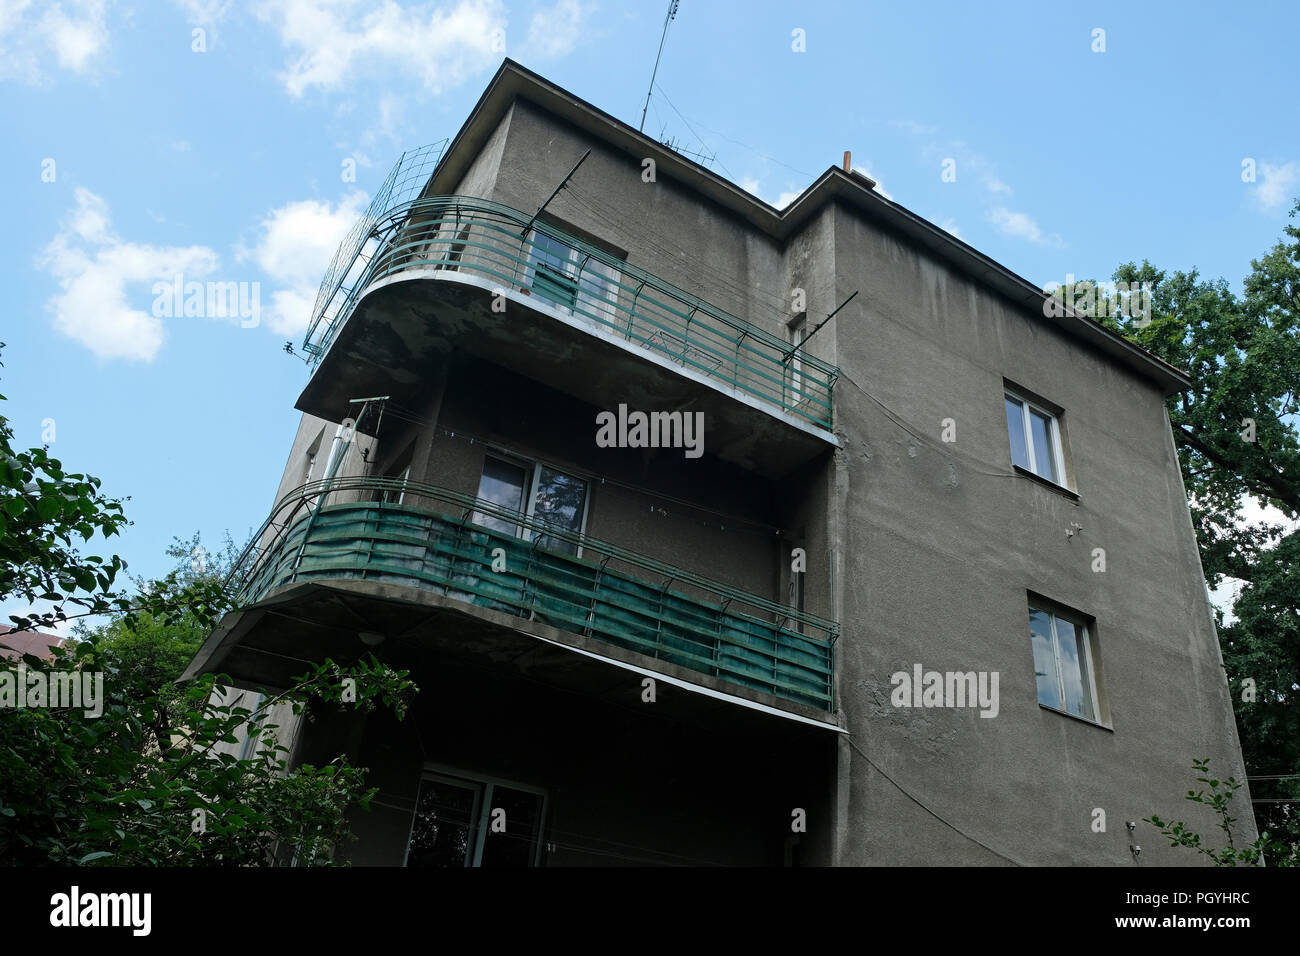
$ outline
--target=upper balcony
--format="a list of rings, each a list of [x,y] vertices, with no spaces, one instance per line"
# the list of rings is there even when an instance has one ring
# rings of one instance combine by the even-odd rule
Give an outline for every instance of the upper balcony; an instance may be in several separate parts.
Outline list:
[[[349,399],[375,394],[412,401],[448,354],[457,349],[511,369],[606,410],[620,403],[645,411],[686,409],[704,412],[708,452],[777,477],[837,443],[832,430],[832,391],[840,371],[787,341],[533,215],[488,200],[466,196],[418,196],[404,200],[390,190],[384,190],[340,249],[324,281],[304,344],[316,368],[298,403],[299,409],[336,421],[347,416]]]

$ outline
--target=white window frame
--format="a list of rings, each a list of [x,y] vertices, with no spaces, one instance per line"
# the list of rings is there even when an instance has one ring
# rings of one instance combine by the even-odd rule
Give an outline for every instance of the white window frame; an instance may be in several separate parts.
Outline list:
[[[605,324],[613,324],[616,317],[622,274],[620,270],[567,243],[563,240],[534,229],[528,233],[528,255],[524,273],[524,285],[530,289],[535,285],[536,267],[539,257],[535,250],[538,237],[543,237],[549,242],[563,246],[568,249],[568,256],[565,262],[575,268],[574,275],[570,276],[576,284],[573,308],[541,296],[546,302],[563,312],[593,321],[590,317],[576,308],[585,298],[597,307],[602,300],[609,306]],[[599,276],[607,284],[603,296],[598,296],[583,288],[582,282],[584,274]],[[598,308],[588,307],[588,311],[602,311]],[[608,270],[608,275],[599,270]],[[589,262],[592,267],[588,273]]]
[[[1028,462],[1026,469],[1038,477],[1068,489],[1065,474],[1063,447],[1059,418],[1058,414],[1010,389],[1004,389],[1004,398],[1020,404],[1022,432],[1024,438]],[[1042,476],[1036,469],[1037,457],[1034,446],[1030,410],[1037,412],[1048,420],[1053,469],[1055,477]]]
[[[472,811],[471,834],[473,845],[466,859],[465,867],[479,867],[487,834],[490,828],[492,804],[491,795],[494,788],[500,786],[541,797],[537,838],[531,867],[541,866],[542,853],[547,845],[546,834],[549,810],[549,793],[543,788],[507,779],[470,772],[437,764],[427,764],[419,779],[421,784],[428,779],[467,789],[473,788],[475,793],[475,805]],[[418,790],[417,786],[416,807],[412,812],[403,864],[407,866],[418,806]]]
[[[555,465],[538,460],[525,459],[512,455],[490,452],[484,458],[490,457],[514,467],[522,469],[524,473],[526,486],[523,490],[524,511],[522,513],[525,518],[532,519],[536,517],[536,496],[540,480],[540,472],[543,467],[578,479],[584,482],[586,486],[581,519],[578,533],[585,536],[588,518],[592,488],[592,482],[587,478]],[[523,525],[516,525],[516,537],[524,541],[532,541],[538,532]],[[574,557],[582,558],[583,548],[579,546]],[[480,482],[484,470],[480,467]]]
[[[804,360],[805,350],[800,347],[808,336],[808,324],[806,311],[788,325],[790,345],[798,351],[793,352],[790,362],[792,404],[798,406],[808,397],[804,391]]]
[[[1053,656],[1055,663],[1058,703],[1054,708],[1050,705],[1039,704],[1076,718],[1099,724],[1103,723],[1096,681],[1096,674],[1092,652],[1092,629],[1081,616],[1059,611],[1048,603],[1031,599],[1028,605],[1030,612],[1037,611],[1048,616]],[[1076,714],[1065,707],[1065,690],[1062,672],[1062,663],[1059,651],[1060,640],[1057,628],[1057,619],[1065,619],[1074,626],[1082,649],[1080,662],[1087,675],[1080,674],[1080,684],[1086,684],[1089,691],[1093,714],[1089,717],[1083,714]]]
[[[536,494],[540,480],[540,472],[543,467],[582,480],[586,486],[586,494],[584,494],[582,514],[578,531],[579,535],[585,536],[592,486],[591,481],[583,476],[573,474],[563,469],[537,460],[534,464],[530,477],[530,487],[526,495],[527,504],[525,516],[531,519],[535,517]],[[531,541],[537,533],[529,529],[525,528],[524,540]],[[579,545],[574,556],[581,558],[583,548]]]

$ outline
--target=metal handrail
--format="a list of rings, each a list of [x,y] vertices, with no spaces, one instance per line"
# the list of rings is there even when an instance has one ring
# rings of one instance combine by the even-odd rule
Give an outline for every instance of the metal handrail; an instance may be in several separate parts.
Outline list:
[[[517,209],[488,200],[464,196],[432,196],[405,200],[367,219],[368,230],[347,266],[337,257],[330,271],[339,277],[330,296],[321,295],[302,344],[317,365],[370,287],[387,277],[415,271],[428,278],[455,278],[457,273],[486,280],[502,291],[523,292],[728,386],[768,402],[823,428],[831,428],[832,391],[840,373],[836,366],[804,352],[795,357],[787,341],[543,221],[535,220]],[[555,266],[536,245],[537,237],[548,237],[575,251],[575,259]],[[535,273],[540,262],[565,279],[566,289],[558,292],[554,279],[539,285]]]
[[[716,595],[721,601],[736,602],[771,615],[776,622],[784,618],[823,633],[826,644],[834,644],[840,629],[837,622],[785,605],[587,535],[556,527],[540,519],[502,507],[486,500],[422,482],[407,479],[355,476],[309,482],[286,493],[276,505],[254,541],[258,540],[282,512],[289,512],[272,541],[259,552],[263,555],[273,554],[295,523],[293,517],[308,499],[349,492],[396,492],[447,504],[464,514],[480,513],[523,526],[533,532],[561,539],[589,552],[620,561],[653,577],[662,577]],[[259,551],[251,544],[236,562],[225,581],[237,605],[243,602],[262,562],[253,558]],[[601,563],[566,555],[566,559],[599,569]],[[427,510],[403,504],[402,508],[416,511]]]

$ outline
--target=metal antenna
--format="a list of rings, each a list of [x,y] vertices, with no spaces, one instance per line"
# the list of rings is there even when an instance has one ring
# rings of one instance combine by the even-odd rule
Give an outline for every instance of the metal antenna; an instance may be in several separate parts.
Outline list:
[[[675,17],[678,10],[679,0],[670,0],[667,14],[665,20],[659,49],[653,71],[640,125],[638,131],[643,131],[645,121],[657,71],[670,23]]]

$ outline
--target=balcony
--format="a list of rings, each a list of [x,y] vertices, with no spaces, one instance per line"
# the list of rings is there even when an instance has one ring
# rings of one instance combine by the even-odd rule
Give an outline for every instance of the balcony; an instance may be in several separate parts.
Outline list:
[[[265,526],[260,556],[247,551],[230,576],[240,607],[249,608],[305,582],[364,582],[434,594],[460,605],[503,613],[634,653],[632,659],[655,671],[658,662],[797,705],[799,710],[833,711],[833,649],[839,625],[593,538],[556,528],[481,500],[431,485],[395,479],[345,478],[311,483],[284,496]],[[473,523],[478,514],[517,524],[531,541]]]
[[[713,454],[778,476],[837,443],[832,431],[832,392],[840,371],[831,364],[791,347],[785,340],[532,215],[488,200],[463,196],[432,196],[401,200],[383,191],[339,251],[323,283],[303,346],[315,370],[297,405],[300,409],[337,421],[346,416],[348,399],[375,393],[412,401],[442,359],[458,349],[512,369],[606,410],[623,401],[635,408],[662,410],[686,407],[705,412]]]

